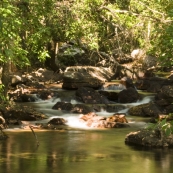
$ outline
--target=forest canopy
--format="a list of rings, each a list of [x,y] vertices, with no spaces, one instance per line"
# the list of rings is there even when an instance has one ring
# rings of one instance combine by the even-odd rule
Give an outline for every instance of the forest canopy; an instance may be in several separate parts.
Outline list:
[[[146,51],[150,54],[157,57],[162,65],[172,66],[173,62],[173,10],[173,0],[67,0],[1,0],[0,7],[0,62],[2,65],[4,70],[8,70],[8,66],[11,62],[20,67],[24,67],[33,64],[37,61],[41,63],[45,62],[45,65],[56,70],[56,66],[52,63],[56,58],[59,46],[63,43],[72,42],[79,47],[84,48],[89,51],[101,51],[106,53],[110,56],[116,54],[121,57],[125,54],[129,54],[133,49],[140,48]]]
[[[20,65],[28,64],[37,58],[41,61],[50,56],[50,51],[47,45],[53,41],[59,43],[73,40],[74,42],[80,46],[83,44],[87,45],[87,48],[93,50],[100,50],[110,54],[116,51],[120,54],[123,53],[129,53],[135,48],[140,48],[145,49],[149,52],[158,57],[165,63],[168,63],[169,58],[169,64],[172,64],[172,43],[173,45],[172,32],[173,2],[169,0],[117,0],[113,1],[109,0],[71,0],[67,1],[63,0],[36,0],[2,0],[0,7],[0,30],[1,34],[0,39],[1,43],[0,48],[0,62],[7,62],[9,59]]]
[[[117,0],[113,1],[109,0],[71,0],[67,1],[63,0],[36,0],[2,0],[0,7],[0,30],[1,34],[0,39],[1,43],[0,48],[0,61],[3,62],[10,60],[19,65],[26,65],[33,61],[36,57],[41,61],[50,56],[50,51],[47,45],[53,41],[58,43],[62,42],[73,41],[80,46],[85,44],[89,50],[98,50],[111,54],[116,51],[120,54],[123,53],[128,53],[137,48],[142,48],[161,59],[163,63],[168,63],[172,65],[172,52],[173,43],[172,34],[173,27],[172,23],[173,11],[173,2],[170,0]]]

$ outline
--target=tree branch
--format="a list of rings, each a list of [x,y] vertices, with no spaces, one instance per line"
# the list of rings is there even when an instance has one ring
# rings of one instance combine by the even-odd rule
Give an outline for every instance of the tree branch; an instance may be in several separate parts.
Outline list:
[[[165,13],[161,13],[148,7],[145,5],[146,7],[147,8],[154,13],[158,13],[158,14],[162,15],[162,18],[158,18],[153,16],[145,15],[140,15],[142,14],[135,13],[131,11],[126,10],[122,10],[116,9],[118,10],[113,10],[105,6],[101,6],[99,9],[99,11],[101,10],[105,10],[104,9],[110,12],[111,12],[112,16],[113,16],[120,22],[119,18],[116,14],[116,13],[123,14],[127,14],[135,16],[141,16],[145,18],[146,17],[154,20],[158,22],[165,23],[173,22],[173,20],[166,20],[164,14]],[[138,2],[142,4],[144,3],[140,2]]]

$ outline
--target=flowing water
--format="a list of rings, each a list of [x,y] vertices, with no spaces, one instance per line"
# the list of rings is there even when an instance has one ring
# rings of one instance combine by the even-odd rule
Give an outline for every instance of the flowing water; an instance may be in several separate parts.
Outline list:
[[[141,127],[145,125],[145,121],[141,118],[127,116],[127,118],[130,122],[130,127],[128,128],[96,130],[97,129],[89,129],[81,125],[78,120],[79,114],[72,114],[63,112],[56,110],[52,110],[51,108],[60,98],[55,99],[57,100],[39,101],[38,102],[29,104],[40,110],[52,118],[53,117],[62,117],[68,120],[68,124],[67,129],[57,130],[48,130],[34,131],[39,141],[39,145],[38,147],[34,136],[31,131],[27,130],[15,129],[5,130],[9,137],[6,141],[0,141],[0,173],[30,173],[34,172],[47,173],[172,173],[173,167],[173,149],[147,149],[143,147],[134,147],[126,145],[124,142],[125,137],[129,132],[138,130]],[[153,98],[148,96],[141,101],[133,105],[149,102]],[[103,111],[97,114],[107,116],[113,115],[107,112]],[[121,111],[126,113],[127,109],[134,104],[128,104],[126,109]],[[71,99],[71,103],[76,103],[76,100]],[[43,120],[46,122],[50,120]]]

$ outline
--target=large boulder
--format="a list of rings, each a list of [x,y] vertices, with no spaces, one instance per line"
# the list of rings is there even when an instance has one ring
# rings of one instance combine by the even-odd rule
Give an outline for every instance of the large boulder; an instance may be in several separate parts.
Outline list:
[[[32,129],[30,128],[35,129],[45,129],[49,130],[47,129],[52,130],[65,130],[66,128],[66,126],[67,120],[66,120],[62,118],[52,118],[49,122],[45,123],[38,123],[40,122],[34,123],[26,122],[22,121],[22,128],[25,129]]]
[[[68,111],[74,113],[81,113],[85,114],[90,112],[93,111],[93,108],[88,106],[84,104],[76,104],[74,105],[70,103],[64,102],[58,102],[51,108],[57,110]]]
[[[83,104],[74,104],[74,105],[70,103],[62,102],[58,102],[51,108],[57,110],[68,111],[72,113],[79,113],[86,114],[94,111],[96,112],[100,112],[104,110],[104,111],[111,112],[117,112],[122,110],[126,108],[126,106],[119,104],[120,105],[110,104],[98,104],[100,105],[96,104],[89,105]]]
[[[149,129],[144,129],[134,132],[130,132],[130,133],[126,135],[125,139],[125,143],[131,145],[139,146],[150,147],[172,147],[173,145],[173,135],[162,137],[161,131],[157,129],[153,130]]]
[[[91,88],[87,87],[82,87],[77,90],[76,91],[76,96],[78,100],[84,103],[91,104],[108,104],[109,102],[106,97],[100,94],[98,94],[100,93]]]
[[[157,105],[162,106],[166,106],[170,105],[173,101],[173,97],[170,97],[165,94],[165,93],[160,92],[156,94],[155,97],[155,101]]]
[[[118,95],[118,99],[119,103],[130,103],[135,102],[140,99],[140,95],[139,94],[135,88],[130,87],[130,88],[125,89],[119,92]]]
[[[96,89],[102,87],[102,85],[106,82],[104,81],[109,81],[110,79],[113,75],[111,71],[107,68],[100,67],[84,66],[74,66],[66,68],[66,69],[64,73],[63,79],[63,83],[62,88],[67,89],[76,89],[80,87],[91,87]]]
[[[115,90],[113,91],[118,90],[122,90],[127,88],[122,84],[116,83],[107,83],[103,85],[102,90]]]
[[[81,113],[86,114],[94,110],[93,109],[93,108],[84,104],[75,104],[72,109],[71,112],[74,113]]]
[[[128,111],[128,115],[129,114],[133,116],[149,117],[155,117],[153,118],[160,116],[158,115],[162,113],[162,112],[159,108],[155,103],[150,102],[150,103],[143,104],[131,107]]]
[[[41,112],[37,111],[31,107],[27,106],[17,105],[19,106],[16,106],[8,108],[4,108],[3,112],[3,116],[7,122],[7,123],[12,121],[10,120],[25,121],[33,121],[47,119],[48,117],[44,114]]]
[[[135,88],[135,84],[134,86],[133,81],[131,78],[127,77],[123,77],[122,79],[121,77],[120,83],[126,87],[124,88]]]
[[[62,75],[61,73],[57,73],[51,70],[40,68],[38,70],[31,73],[32,79],[30,80],[36,80],[40,82],[49,82],[49,83],[61,81],[62,79]],[[27,74],[26,77],[28,77]]]
[[[0,129],[1,129],[5,128],[6,124],[6,122],[2,115],[1,111],[0,113]]]
[[[149,92],[155,92],[153,93],[159,92],[162,87],[166,85],[173,85],[173,80],[163,78],[159,77],[147,77],[149,78],[145,78],[137,80],[135,84],[136,88],[140,90],[145,90]]]
[[[73,107],[74,106],[70,103],[62,102],[58,102],[51,108],[55,110],[60,110],[71,111]]]
[[[6,123],[5,119],[1,116],[1,111],[0,113],[0,140],[3,140],[8,138],[8,137],[4,132],[2,129],[6,128]]]
[[[51,119],[48,123],[48,124],[55,125],[64,125],[68,122],[64,119],[62,118],[55,118]]]
[[[160,92],[165,94],[165,96],[173,98],[173,85],[164,85],[161,89],[161,91]]]
[[[140,49],[136,49],[131,52],[131,56],[134,60],[138,60],[138,62],[142,64],[142,68],[143,68],[147,69],[157,65],[157,58],[153,56],[149,55],[147,55],[145,50]]]
[[[112,101],[116,101],[117,103],[118,99],[118,93],[113,91],[106,91],[100,90],[99,92],[100,94],[105,96],[108,100]]]
[[[171,85],[164,85],[160,90],[155,96],[155,103],[160,107],[163,109],[163,113],[164,113],[168,114],[173,112],[173,104],[172,106],[173,100],[173,86]]]

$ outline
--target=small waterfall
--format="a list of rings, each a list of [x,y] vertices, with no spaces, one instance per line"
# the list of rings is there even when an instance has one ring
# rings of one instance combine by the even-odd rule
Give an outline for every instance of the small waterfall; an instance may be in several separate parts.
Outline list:
[[[127,88],[123,85],[121,84],[110,84],[105,86],[104,86],[100,89],[103,90],[122,90]]]
[[[86,124],[82,122],[81,122],[79,118],[80,114],[76,113],[72,113],[60,110],[55,110],[51,108],[58,102],[60,102],[62,101],[61,97],[56,98],[52,98],[48,100],[39,100],[36,102],[32,102],[26,103],[24,104],[29,105],[34,107],[38,110],[47,115],[49,118],[46,120],[40,121],[36,121],[39,123],[46,123],[51,120],[49,119],[56,118],[62,118],[66,120],[67,120],[67,124],[69,127],[80,128],[86,128],[90,129],[92,128],[88,128]],[[122,109],[115,109],[115,111],[114,113],[112,109],[110,110],[112,111],[108,112],[103,108],[100,112],[96,112],[97,115],[100,116],[105,117],[109,117],[113,115],[115,113],[119,113],[126,114],[131,107],[136,106],[142,104],[148,103],[153,100],[154,96],[152,95],[150,95],[148,96],[143,97],[143,99],[133,103],[120,104],[121,105],[123,105]],[[124,89],[124,86],[120,84],[121,85],[112,85],[109,87],[104,88],[104,89],[108,89],[113,90],[111,89],[117,90],[115,89],[121,90],[119,89]],[[71,93],[70,97],[68,97],[70,103],[76,105],[74,104],[79,104],[81,103],[74,99],[76,98],[71,96],[73,95]],[[117,103],[110,104],[116,107],[116,105]],[[65,95],[68,96],[68,94]],[[118,103],[117,107],[119,104],[119,103]]]
[[[80,121],[79,116],[80,115],[76,116],[69,116],[65,119],[67,119],[67,124],[68,126],[76,128],[89,129],[89,127],[84,123]]]

